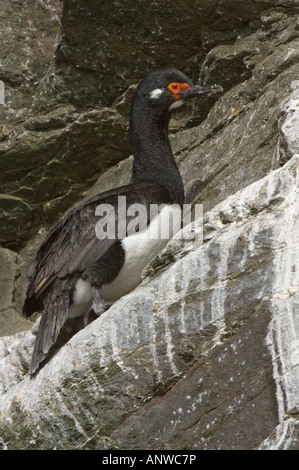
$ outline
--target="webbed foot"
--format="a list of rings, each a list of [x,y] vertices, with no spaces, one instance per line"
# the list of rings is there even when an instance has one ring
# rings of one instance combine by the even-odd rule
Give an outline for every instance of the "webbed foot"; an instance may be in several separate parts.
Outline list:
[[[92,312],[98,316],[99,316],[105,311],[112,306],[114,302],[110,301],[106,301],[103,297],[102,293],[102,289],[95,286],[92,286],[93,301],[92,305],[89,310],[88,310],[84,316],[84,326],[85,326],[89,323],[89,319]]]

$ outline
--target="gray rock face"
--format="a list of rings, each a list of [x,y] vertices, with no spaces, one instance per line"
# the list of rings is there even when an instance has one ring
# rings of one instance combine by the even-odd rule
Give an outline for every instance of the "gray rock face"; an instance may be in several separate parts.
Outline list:
[[[1,226],[0,241],[4,246],[17,251],[37,232],[42,222],[48,228],[73,204],[78,201],[78,196],[95,182],[98,175],[130,154],[127,132],[130,90],[146,73],[156,68],[174,66],[182,70],[195,81],[207,84],[220,81],[226,92],[225,98],[199,132],[198,141],[202,143],[200,151],[192,146],[196,134],[179,140],[177,148],[181,160],[188,156],[182,168],[186,185],[192,179],[213,180],[213,184],[205,188],[200,201],[208,201],[207,209],[237,190],[258,179],[287,159],[288,155],[276,155],[278,108],[280,99],[289,83],[296,78],[296,64],[298,60],[298,26],[296,22],[297,0],[273,1],[256,0],[240,6],[238,0],[228,0],[219,4],[219,0],[204,0],[196,8],[193,2],[151,2],[145,7],[142,1],[100,3],[89,0],[68,1],[54,2],[27,0],[23,9],[23,2],[4,0],[6,24],[2,32],[3,44],[0,78],[5,84],[5,106],[0,106],[0,149],[1,175],[0,220]],[[200,123],[206,118],[216,98],[203,98],[183,122],[184,128]],[[210,135],[220,127],[231,130],[218,134],[212,153]],[[239,174],[236,184],[231,182],[228,168],[233,164]],[[264,132],[248,135],[246,128],[258,123]],[[172,122],[176,131],[182,127],[182,117]],[[240,152],[235,160],[231,151],[237,144]],[[254,144],[251,153],[248,148],[248,139]]]
[[[146,15],[138,2],[109,2],[100,15],[95,2],[64,2],[60,31],[54,56],[54,36],[49,36],[48,73],[38,84],[31,114],[0,141],[0,157],[5,166],[1,203],[4,225],[0,232],[6,247],[0,251],[0,447],[7,449],[298,449],[299,377],[299,156],[298,4],[296,0],[240,2],[205,0],[194,10],[194,3],[166,2],[162,12],[157,2],[150,2]],[[115,304],[98,319],[77,333],[70,326],[55,353],[35,377],[30,380],[28,370],[38,322],[33,325],[19,317],[25,285],[25,273],[47,228],[41,227],[41,220],[51,224],[59,214],[75,203],[79,191],[85,191],[83,198],[129,180],[132,158],[127,159],[100,176],[93,188],[86,190],[97,173],[118,160],[130,152],[121,139],[126,133],[128,106],[134,85],[141,77],[139,72],[166,65],[167,58],[201,83],[220,83],[226,92],[214,103],[210,97],[194,105],[191,111],[173,117],[171,142],[187,189],[196,180],[202,180],[203,189],[194,202],[203,204],[203,216],[169,242],[165,249],[144,271],[142,284]],[[120,54],[123,61],[116,65],[115,37],[123,36]],[[184,39],[176,50],[178,23]],[[99,90],[104,91],[100,109],[95,108]],[[163,21],[166,9],[171,7],[172,21]],[[76,158],[86,166],[86,179]],[[134,45],[135,56],[129,54],[133,35]],[[36,237],[23,247],[32,232]],[[17,104],[11,104],[12,112],[17,113]],[[124,27],[129,20],[132,25],[131,31]],[[16,223],[23,226],[16,236]],[[85,109],[88,100],[94,109]],[[89,44],[86,38],[86,30],[90,30]],[[64,185],[66,168],[69,182]],[[105,45],[100,51],[97,42]]]
[[[155,267],[140,287],[120,300],[97,320],[74,336],[44,367],[35,378],[30,380],[27,374],[36,326],[30,332],[2,340],[2,350],[0,418],[2,443],[9,448],[124,448],[212,449],[291,448],[297,446],[296,417],[298,410],[299,359],[298,354],[298,225],[299,221],[298,198],[299,156],[295,155],[285,166],[227,199],[195,223],[195,230],[199,233],[203,222],[203,244],[184,243],[184,239],[177,236],[154,263]]]
[[[1,336],[8,335],[31,328],[32,324],[31,322],[23,318],[19,315],[14,296],[16,292],[16,284],[19,272],[18,256],[13,252],[7,249],[0,249],[0,289],[1,295],[0,318],[0,326]]]

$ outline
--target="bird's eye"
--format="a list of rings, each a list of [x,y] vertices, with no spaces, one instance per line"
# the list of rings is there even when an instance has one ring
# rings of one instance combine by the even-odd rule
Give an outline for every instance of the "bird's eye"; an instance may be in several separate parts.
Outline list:
[[[170,85],[168,85],[168,88],[175,93],[179,91],[179,87],[180,88],[178,83],[170,83]]]
[[[183,83],[173,82],[168,85],[168,89],[175,95],[179,93],[179,92],[184,90],[191,87],[190,86],[190,85],[186,84],[188,83]]]

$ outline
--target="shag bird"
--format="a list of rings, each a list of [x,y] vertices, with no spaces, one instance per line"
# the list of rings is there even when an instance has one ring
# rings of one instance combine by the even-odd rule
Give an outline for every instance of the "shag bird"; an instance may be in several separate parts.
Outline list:
[[[221,87],[216,85],[207,87],[194,86],[188,77],[178,70],[171,69],[149,73],[141,82],[134,93],[130,113],[130,139],[132,152],[134,157],[131,181],[128,185],[109,190],[95,196],[80,205],[63,218],[48,234],[40,247],[27,275],[29,283],[24,302],[23,313],[27,317],[36,312],[42,312],[29,371],[31,376],[37,371],[54,343],[66,319],[85,315],[92,311],[99,315],[115,301],[135,288],[141,281],[141,271],[163,248],[174,233],[170,229],[168,237],[150,236],[151,227],[158,222],[163,227],[163,219],[167,225],[174,215],[175,207],[182,207],[184,200],[184,187],[177,165],[173,156],[168,136],[168,129],[171,113],[188,99],[205,94],[217,93],[223,91]],[[126,202],[126,208],[142,206],[145,210],[142,224],[130,233],[129,226],[136,214],[127,212],[125,218],[119,214],[119,202]],[[152,204],[163,208],[150,217]],[[108,235],[110,223],[110,236],[103,236],[103,231]]]

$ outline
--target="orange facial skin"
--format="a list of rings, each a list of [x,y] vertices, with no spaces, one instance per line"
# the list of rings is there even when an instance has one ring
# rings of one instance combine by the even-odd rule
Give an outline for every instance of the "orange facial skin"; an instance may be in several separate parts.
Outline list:
[[[191,88],[189,84],[185,83],[173,82],[172,83],[168,85],[169,90],[173,93],[175,99],[178,100],[180,99],[179,94],[181,92],[187,89]]]

